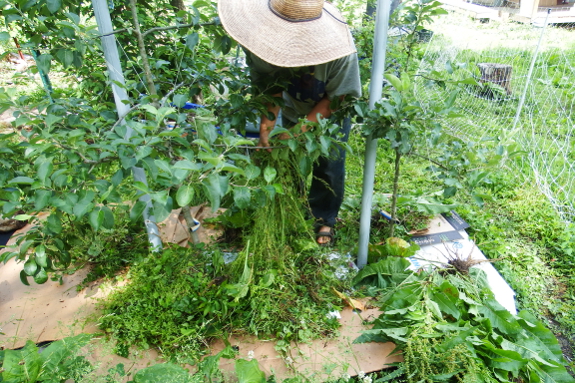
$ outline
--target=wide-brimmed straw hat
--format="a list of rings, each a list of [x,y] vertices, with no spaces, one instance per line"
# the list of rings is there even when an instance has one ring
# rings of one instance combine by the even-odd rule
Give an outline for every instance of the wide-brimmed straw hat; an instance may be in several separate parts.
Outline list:
[[[331,4],[323,0],[218,0],[218,6],[219,16],[222,24],[227,32],[240,44],[260,58],[273,65],[284,67],[298,67],[316,65],[328,62],[352,54],[356,51],[349,29],[338,10]]]

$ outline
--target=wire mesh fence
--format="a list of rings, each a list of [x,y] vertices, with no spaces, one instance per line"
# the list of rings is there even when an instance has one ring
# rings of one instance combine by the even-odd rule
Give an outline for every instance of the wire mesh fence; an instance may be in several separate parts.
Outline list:
[[[444,125],[451,134],[476,142],[483,140],[498,140],[502,136],[510,134],[526,154],[513,168],[527,179],[534,181],[566,222],[575,222],[575,168],[574,164],[575,96],[575,36],[574,23],[547,25],[545,29],[528,23],[494,22],[483,25],[458,15],[447,15],[448,22],[438,23],[434,26],[438,29],[421,62],[420,72],[426,72],[432,69],[443,70],[447,67],[455,68],[453,74],[455,81],[471,77],[483,86],[470,85],[460,92],[456,102],[462,117],[442,121]],[[421,103],[428,106],[448,98],[454,87],[429,86],[421,77],[417,84],[417,96]]]

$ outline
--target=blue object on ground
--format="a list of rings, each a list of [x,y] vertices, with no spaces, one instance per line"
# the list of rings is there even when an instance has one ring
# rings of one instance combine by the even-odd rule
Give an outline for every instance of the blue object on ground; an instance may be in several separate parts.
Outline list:
[[[187,110],[192,109],[204,108],[205,106],[202,105],[189,102],[186,102],[184,106],[182,108]]]
[[[5,246],[14,232],[14,229],[13,231],[5,232],[0,232],[0,247],[3,246]]]

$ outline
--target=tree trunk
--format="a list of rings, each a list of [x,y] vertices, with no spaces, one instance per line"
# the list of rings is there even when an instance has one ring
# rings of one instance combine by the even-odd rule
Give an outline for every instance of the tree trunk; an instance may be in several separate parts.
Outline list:
[[[395,151],[394,173],[393,188],[392,196],[391,213],[391,219],[389,223],[390,225],[390,237],[394,236],[396,218],[397,206],[397,202],[398,194],[397,196],[398,188],[398,182],[400,174],[400,161],[402,156],[398,148]]]
[[[145,46],[142,33],[141,34],[140,26],[138,18],[137,9],[135,0],[130,0],[130,5],[133,21],[134,31],[136,35],[144,72],[147,83],[147,90],[150,96],[156,96],[157,94],[151,71]]]
[[[503,88],[509,96],[512,92],[511,88],[512,70],[512,66],[503,64],[491,63],[478,63],[477,65],[481,73],[480,83],[491,83],[499,86]],[[494,96],[493,91],[491,91],[489,96]]]
[[[186,9],[185,5],[183,0],[170,0],[170,5],[174,8],[175,12],[177,12],[181,10],[185,11]]]

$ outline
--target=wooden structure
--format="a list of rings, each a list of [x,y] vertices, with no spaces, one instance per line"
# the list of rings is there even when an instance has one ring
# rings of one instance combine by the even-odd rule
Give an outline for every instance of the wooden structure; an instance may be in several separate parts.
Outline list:
[[[547,9],[551,8],[551,13],[548,20],[549,24],[554,24],[575,23],[575,3],[566,1],[574,1],[572,0],[468,0],[440,0],[446,9],[466,14],[475,19],[504,21],[508,19],[523,23],[528,23],[538,25],[542,25],[546,17]],[[481,1],[484,5],[474,4],[469,1]]]
[[[467,2],[460,0],[439,0],[444,4],[444,8],[448,10],[452,10],[458,12],[466,14],[475,19],[486,19],[501,20],[500,12],[496,9]]]
[[[548,24],[554,24],[575,23],[575,3],[563,3],[563,0],[520,0],[519,12],[514,14],[510,17],[512,20],[525,23],[529,23],[542,26],[545,20],[548,9],[552,9],[548,20]]]
[[[508,96],[512,93],[511,88],[511,81],[512,67],[511,65],[492,63],[478,63],[477,66],[480,70],[481,76],[480,83],[491,83],[502,87],[506,92]],[[490,96],[494,96],[493,94]]]

